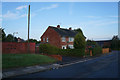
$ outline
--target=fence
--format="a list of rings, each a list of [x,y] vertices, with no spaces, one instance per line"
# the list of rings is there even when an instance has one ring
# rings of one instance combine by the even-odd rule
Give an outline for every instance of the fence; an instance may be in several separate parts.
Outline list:
[[[105,53],[109,53],[109,48],[103,48],[102,51],[103,55]]]

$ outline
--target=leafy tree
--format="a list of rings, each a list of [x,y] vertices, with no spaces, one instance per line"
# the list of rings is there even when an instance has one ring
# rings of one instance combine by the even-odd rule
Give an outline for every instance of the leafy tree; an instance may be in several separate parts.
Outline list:
[[[18,38],[16,37],[14,37],[14,42],[18,42]]]
[[[82,34],[83,37],[84,36],[85,37],[83,34],[82,30],[79,28],[78,29],[74,29],[74,31],[78,31],[77,32]]]
[[[4,29],[0,28],[0,33],[1,33],[0,37],[2,40],[2,42],[5,42],[6,38],[6,33],[5,35]],[[1,36],[2,36],[2,37],[1,38]]]
[[[35,39],[29,39],[29,42],[35,42],[36,44],[41,42],[39,41],[38,41]],[[26,42],[28,41],[27,39]]]
[[[13,36],[12,34],[8,34],[6,38],[6,41],[9,42],[13,42],[14,37]]]
[[[120,43],[118,36],[113,36],[111,43],[111,49],[115,50],[119,50],[118,49],[120,46],[118,45],[120,45],[119,41]]]
[[[91,40],[87,40],[86,45],[88,46],[97,45],[97,43],[96,42]]]
[[[74,48],[77,49],[85,49],[86,42],[85,41],[85,37],[80,33],[82,32],[77,32],[79,33],[75,36],[74,41]]]

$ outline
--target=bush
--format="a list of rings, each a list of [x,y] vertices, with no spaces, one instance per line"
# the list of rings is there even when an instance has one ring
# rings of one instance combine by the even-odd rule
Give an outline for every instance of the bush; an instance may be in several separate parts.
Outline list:
[[[85,53],[84,49],[60,49],[59,52],[60,55],[66,56],[70,56],[83,57]]]
[[[80,49],[84,48],[85,49],[86,44],[84,36],[79,32],[75,37],[74,42],[74,48],[76,49]]]
[[[54,54],[58,54],[59,49],[56,47],[49,44],[40,44],[39,48],[40,52],[41,53]]]
[[[92,55],[94,56],[100,54],[102,54],[102,48],[98,46],[92,49]]]
[[[83,49],[60,49],[56,47],[49,44],[40,44],[39,48],[40,52],[40,53],[53,54],[58,54],[64,56],[70,56],[83,57],[85,52],[86,51],[82,48]]]

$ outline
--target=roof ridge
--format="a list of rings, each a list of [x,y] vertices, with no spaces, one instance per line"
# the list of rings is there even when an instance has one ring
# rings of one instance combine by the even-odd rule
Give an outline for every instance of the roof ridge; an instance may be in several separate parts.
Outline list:
[[[60,29],[72,31],[76,31],[74,30],[70,30],[66,28],[58,28],[54,26],[48,26],[50,27],[57,28],[55,29]]]

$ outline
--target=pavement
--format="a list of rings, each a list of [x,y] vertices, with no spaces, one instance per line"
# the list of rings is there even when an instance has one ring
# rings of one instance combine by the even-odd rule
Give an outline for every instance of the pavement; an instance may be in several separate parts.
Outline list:
[[[53,64],[45,65],[41,65],[43,66],[39,65],[26,67],[22,68],[18,68],[9,70],[4,70],[2,76],[4,78],[8,78],[22,75],[29,74],[30,73],[43,72],[47,70],[52,70],[60,68],[71,65],[79,63],[86,62],[90,60],[96,59],[98,57],[86,58],[82,58],[68,57],[63,57],[63,62],[58,62]],[[104,56],[109,55],[107,54],[103,55],[100,56]],[[113,54],[114,53],[109,53],[109,54]]]

